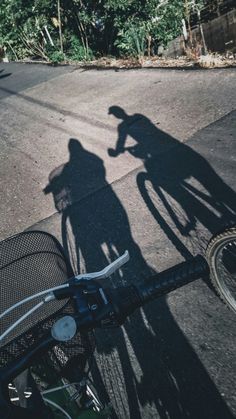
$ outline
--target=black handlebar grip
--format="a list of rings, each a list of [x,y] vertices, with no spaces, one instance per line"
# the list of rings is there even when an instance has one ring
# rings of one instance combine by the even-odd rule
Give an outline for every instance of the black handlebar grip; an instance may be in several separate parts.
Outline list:
[[[119,287],[112,289],[106,289],[106,294],[114,310],[115,314],[116,321],[121,325],[131,313],[137,308],[141,306],[142,302],[139,295],[138,290],[136,286],[130,285],[132,286]]]
[[[154,276],[144,284],[137,287],[140,299],[142,300],[141,306],[147,302],[157,298],[168,293],[193,281],[200,278],[207,276],[209,273],[209,268],[207,263],[205,259],[200,254],[189,261],[183,262]]]

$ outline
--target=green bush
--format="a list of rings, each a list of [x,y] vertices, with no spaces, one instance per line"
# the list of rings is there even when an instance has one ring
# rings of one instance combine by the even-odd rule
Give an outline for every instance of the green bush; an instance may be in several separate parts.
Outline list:
[[[67,53],[67,57],[72,60],[75,61],[87,61],[93,59],[93,53],[91,49],[89,48],[86,49],[81,43],[79,39],[79,38],[74,35],[73,34],[70,38],[69,45],[70,43],[69,48]]]
[[[122,56],[125,55],[138,57],[140,58],[145,55],[145,53],[147,46],[147,32],[144,26],[139,27],[133,24],[129,28],[122,30],[118,34],[118,39],[114,42]]]
[[[55,50],[51,52],[48,52],[47,56],[48,56],[49,61],[53,64],[57,64],[63,62],[65,59],[65,54],[58,50]]]

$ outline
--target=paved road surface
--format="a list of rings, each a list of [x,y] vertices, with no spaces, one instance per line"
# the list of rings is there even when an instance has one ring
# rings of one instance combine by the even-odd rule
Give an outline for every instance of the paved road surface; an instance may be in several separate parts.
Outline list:
[[[55,234],[73,254],[73,264],[83,270],[97,270],[128,247],[131,254],[131,262],[112,282],[116,284],[139,280],[204,250],[208,238],[219,228],[233,220],[236,206],[234,190],[235,169],[236,87],[234,70],[199,71],[83,71],[68,67],[57,69],[59,75],[46,66],[2,65],[0,76],[11,73],[8,77],[0,77],[1,141],[1,216],[0,230],[2,238],[26,228],[40,228]],[[118,418],[162,418],[233,418],[236,412],[235,385],[235,316],[221,304],[207,282],[199,281],[155,302],[138,312],[119,330],[98,333],[98,346],[93,374],[99,382],[104,396],[110,399]],[[63,218],[58,211],[73,203]]]

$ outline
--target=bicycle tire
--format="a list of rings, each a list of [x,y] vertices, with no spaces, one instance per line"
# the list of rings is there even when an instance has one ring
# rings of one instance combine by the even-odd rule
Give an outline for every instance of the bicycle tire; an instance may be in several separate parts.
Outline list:
[[[208,244],[206,251],[206,256],[210,269],[210,277],[212,285],[223,302],[232,310],[236,313],[236,227],[232,227],[212,237],[212,238]]]

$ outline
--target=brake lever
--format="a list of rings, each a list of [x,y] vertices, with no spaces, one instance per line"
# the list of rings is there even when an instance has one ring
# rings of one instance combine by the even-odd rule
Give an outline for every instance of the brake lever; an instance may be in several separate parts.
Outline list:
[[[130,258],[128,250],[126,250],[124,254],[110,264],[102,270],[97,272],[89,273],[85,274],[81,274],[74,277],[75,283],[75,284],[82,280],[103,279],[107,278],[112,275],[115,271],[122,267],[124,264],[128,262]]]

